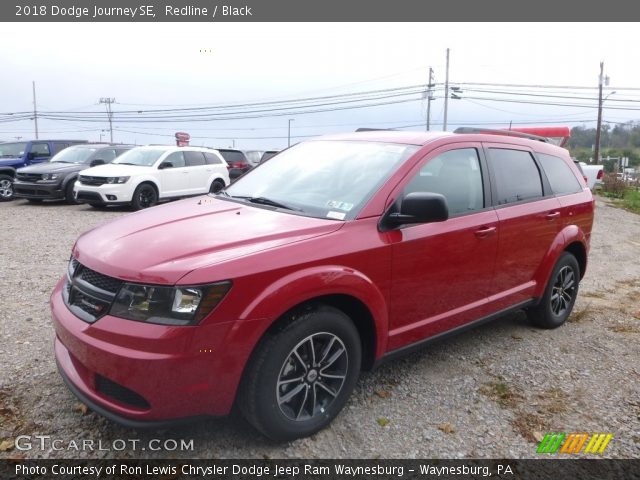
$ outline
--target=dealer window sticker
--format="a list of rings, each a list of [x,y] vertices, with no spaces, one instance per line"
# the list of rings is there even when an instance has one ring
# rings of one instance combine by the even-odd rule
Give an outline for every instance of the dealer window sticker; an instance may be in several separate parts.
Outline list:
[[[326,215],[327,218],[339,220],[344,220],[346,214],[342,212],[333,211],[329,211]]]
[[[336,200],[331,200],[326,203],[327,208],[342,210],[343,211],[348,212],[353,209],[354,205],[351,203],[338,201]]]

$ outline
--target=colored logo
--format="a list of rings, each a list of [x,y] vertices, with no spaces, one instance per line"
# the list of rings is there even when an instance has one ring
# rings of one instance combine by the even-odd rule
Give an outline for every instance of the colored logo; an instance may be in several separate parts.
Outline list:
[[[612,433],[568,433],[547,433],[542,440],[539,445],[536,452],[543,454],[552,454],[556,453],[573,454],[585,453],[598,454],[602,454],[613,437]]]

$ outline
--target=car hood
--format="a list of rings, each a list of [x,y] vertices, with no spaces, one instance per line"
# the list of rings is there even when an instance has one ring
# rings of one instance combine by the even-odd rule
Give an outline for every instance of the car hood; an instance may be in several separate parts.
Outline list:
[[[344,222],[307,217],[214,198],[209,196],[202,196],[168,204],[128,215],[102,225],[82,235],[74,248],[74,257],[84,265],[101,273],[125,280],[155,284],[174,284],[191,271],[253,254],[265,250],[327,234],[339,229]]]
[[[39,164],[21,168],[19,170],[20,173],[62,173],[78,171],[86,167],[86,165],[82,164],[77,164],[58,162],[47,162]]]
[[[154,167],[116,164],[111,163],[95,166],[81,171],[81,175],[102,177],[123,176],[129,176],[133,174],[139,174],[146,171],[155,170]]]
[[[4,158],[0,158],[0,166],[12,166],[18,164],[23,164],[23,162],[22,158],[18,157],[2,157]]]

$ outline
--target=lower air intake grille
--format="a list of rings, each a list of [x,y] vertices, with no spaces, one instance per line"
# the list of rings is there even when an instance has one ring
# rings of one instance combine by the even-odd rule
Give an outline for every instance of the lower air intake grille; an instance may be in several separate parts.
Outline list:
[[[140,409],[149,409],[150,405],[144,398],[135,392],[100,375],[96,375],[96,390],[103,395],[118,401],[118,402]]]

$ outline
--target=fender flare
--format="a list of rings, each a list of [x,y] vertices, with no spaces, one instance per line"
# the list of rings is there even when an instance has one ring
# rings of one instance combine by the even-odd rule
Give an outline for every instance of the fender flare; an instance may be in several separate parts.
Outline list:
[[[533,295],[537,298],[542,297],[552,271],[558,259],[570,244],[575,243],[580,243],[585,250],[588,251],[587,247],[588,243],[584,233],[577,225],[570,225],[564,227],[555,237],[536,272],[535,277],[538,281]]]
[[[385,352],[388,327],[388,311],[385,297],[372,280],[362,273],[351,268],[337,265],[327,265],[308,268],[291,273],[270,284],[255,297],[242,312],[226,338],[229,343],[241,342],[250,346],[249,351],[253,351],[264,334],[272,325],[288,311],[299,305],[330,295],[344,295],[354,298],[360,302],[369,310],[373,323],[375,344],[374,357],[378,358]]]

